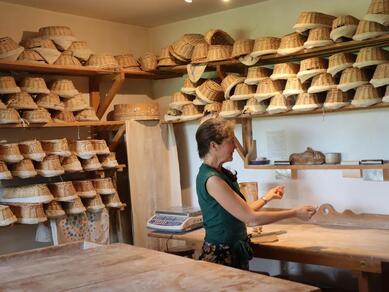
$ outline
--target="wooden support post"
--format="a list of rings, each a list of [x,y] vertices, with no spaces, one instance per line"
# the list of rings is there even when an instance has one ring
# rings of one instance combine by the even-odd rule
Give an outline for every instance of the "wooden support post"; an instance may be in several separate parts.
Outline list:
[[[224,79],[226,75],[224,71],[225,70],[223,70],[221,65],[217,65],[216,67],[216,71],[219,78],[222,80]]]
[[[120,127],[118,131],[115,135],[109,147],[109,148],[111,152],[116,150],[117,147],[120,142],[120,141],[124,134],[126,129],[126,126],[124,125]]]
[[[248,152],[251,147],[253,139],[252,134],[252,119],[250,118],[243,118],[242,121],[242,135],[243,147],[246,153],[248,153]]]
[[[100,94],[99,77],[95,76],[93,76],[89,78],[89,85],[90,103],[91,107],[97,112],[100,102]]]
[[[358,277],[358,291],[361,292],[369,292],[369,273],[360,271],[357,271],[356,274]]]
[[[117,74],[114,79],[113,85],[112,85],[104,99],[100,105],[97,111],[97,115],[100,120],[110,105],[116,94],[117,94],[121,87],[125,79],[125,76],[124,71],[119,71],[121,72]]]
[[[239,155],[242,159],[243,160],[245,160],[245,158],[247,154],[247,153],[244,149],[240,142],[239,141],[236,137],[235,135],[234,137],[234,141],[236,148],[237,151]]]

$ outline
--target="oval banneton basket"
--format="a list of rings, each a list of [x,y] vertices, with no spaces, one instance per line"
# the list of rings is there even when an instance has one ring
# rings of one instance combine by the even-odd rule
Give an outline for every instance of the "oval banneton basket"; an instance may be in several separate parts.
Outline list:
[[[114,109],[109,116],[109,119],[117,121],[134,120],[160,120],[159,104],[155,102],[137,102],[139,103],[119,104],[114,105]]]

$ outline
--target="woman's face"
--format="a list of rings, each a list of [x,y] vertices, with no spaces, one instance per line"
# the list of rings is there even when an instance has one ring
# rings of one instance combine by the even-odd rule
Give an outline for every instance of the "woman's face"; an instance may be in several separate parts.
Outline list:
[[[229,138],[229,139],[222,140],[224,141],[217,147],[219,148],[217,152],[220,161],[224,163],[225,162],[232,161],[233,157],[233,153],[236,147],[235,146],[234,140],[233,138]]]

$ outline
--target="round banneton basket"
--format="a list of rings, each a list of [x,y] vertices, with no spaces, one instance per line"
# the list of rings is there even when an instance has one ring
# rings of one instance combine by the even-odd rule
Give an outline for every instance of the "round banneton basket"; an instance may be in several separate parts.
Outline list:
[[[87,180],[82,180],[84,181],[74,181],[72,182],[76,190],[79,197],[84,198],[92,198],[96,196],[97,194],[97,193],[91,181]]]
[[[91,158],[87,159],[83,159],[81,163],[82,163],[82,166],[85,171],[89,171],[98,170],[102,168],[102,166],[98,159],[96,155],[93,155]]]
[[[56,65],[64,66],[69,67],[78,67],[82,66],[82,65],[79,60],[72,55],[72,52],[66,51],[62,53],[54,63]]]
[[[60,162],[59,157],[60,156],[54,155],[47,155],[42,161],[37,164],[37,168],[36,169],[39,175],[43,176],[44,177],[51,177],[60,175],[64,174],[65,171]]]
[[[43,78],[37,77],[27,77],[23,79],[21,83],[21,90],[22,90],[31,94],[36,94],[43,93],[47,94],[50,92],[46,85],[45,81]]]
[[[0,206],[0,227],[3,226],[7,226],[17,222],[17,218],[15,216],[12,212],[9,206],[1,205]]]
[[[231,45],[210,45],[208,48],[207,58],[207,62],[220,61],[227,60],[231,59],[232,47]]]
[[[121,68],[126,69],[130,68],[133,69],[137,68],[137,70],[140,70],[140,65],[136,59],[132,54],[126,54],[122,55],[113,56],[117,61],[120,67]]]
[[[305,38],[301,35],[297,33],[292,33],[282,37],[281,40],[277,53],[280,55],[286,55],[295,53],[300,51],[304,49],[304,46]]]
[[[74,153],[80,158],[85,159],[89,159],[96,154],[92,143],[91,140],[75,140],[77,141],[72,141],[69,146],[70,150]]]
[[[22,186],[18,187],[6,188],[3,189],[3,193],[1,199],[2,202],[9,204],[13,204],[13,203],[17,204],[32,203],[47,203],[53,200],[54,198],[45,184],[36,184],[34,185]]]
[[[61,79],[53,82],[50,89],[52,93],[54,93],[58,95],[63,98],[71,98],[79,94],[79,92],[75,87],[72,81],[70,80],[65,79]]]
[[[16,84],[14,77],[10,76],[0,76],[0,94],[6,94],[19,93],[21,90]]]
[[[107,54],[95,54],[90,56],[89,60],[87,61],[86,66],[103,69],[118,69],[119,65],[117,61],[114,57],[114,56]]]
[[[110,153],[109,149],[105,140],[99,139],[92,139],[91,142],[93,146],[94,150],[97,155],[101,155],[108,154]]]
[[[86,208],[87,211],[93,213],[97,213],[102,211],[105,207],[105,206],[100,195],[97,194],[95,197],[88,199],[84,200]]]
[[[347,68],[343,71],[342,72],[337,88],[343,91],[347,91],[368,83],[368,79],[366,73],[362,70],[358,68],[352,67],[351,68]]]
[[[114,168],[119,166],[118,161],[117,163],[116,154],[113,152],[111,152],[107,155],[103,155],[99,156],[99,158],[103,168]]]
[[[206,103],[221,102],[224,100],[224,94],[223,89],[220,84],[214,81],[209,79],[210,80],[207,80],[198,87],[196,89],[196,94],[198,98],[206,102]]]
[[[36,224],[47,221],[47,218],[44,211],[42,204],[20,204],[16,205],[10,205],[12,212],[16,217],[17,218],[17,222],[21,224]]]
[[[0,160],[0,180],[3,180],[12,179],[12,175],[8,168],[6,163],[5,162]]]
[[[106,195],[113,194],[117,191],[115,189],[111,178],[103,178],[101,179],[96,179],[92,180],[93,185],[97,193],[101,195]]]
[[[83,204],[80,198],[77,195],[77,198],[73,201],[69,202],[65,202],[65,210],[66,214],[71,215],[75,215],[83,213],[87,210],[86,209]]]
[[[75,189],[71,181],[65,181],[67,182],[62,182],[52,183],[48,185],[50,190],[54,197],[56,201],[64,202],[68,202],[73,201],[78,197]]]
[[[24,158],[19,149],[18,144],[14,143],[8,143],[6,144],[0,144],[0,160],[4,161],[8,163],[16,163],[20,161]]]
[[[43,150],[41,143],[37,140],[28,140],[30,141],[25,141],[19,142],[18,146],[21,153],[24,157],[25,158],[30,159],[36,161],[42,161],[43,159],[46,155],[44,151]]]
[[[134,120],[160,120],[159,104],[155,102],[138,102],[140,103],[118,104],[114,105],[114,109],[112,113],[112,119],[117,121]]]
[[[29,159],[23,159],[23,160],[17,163],[13,164],[11,164],[11,170],[12,176],[22,178],[22,179],[27,178],[33,177],[37,175],[37,173],[34,167],[33,162]]]
[[[51,155],[49,154],[56,155],[63,157],[67,157],[71,155],[66,137],[61,139],[45,140],[40,140],[42,147],[46,154]]]
[[[56,219],[66,215],[64,210],[59,202],[55,200],[54,200],[47,204],[45,206],[45,213],[48,219]]]
[[[65,171],[66,172],[78,172],[83,170],[81,163],[75,154],[72,154],[68,157],[63,157],[61,160],[61,164]]]
[[[358,19],[350,15],[343,15],[338,17],[333,21],[332,25],[332,29],[330,33],[330,38],[334,41],[338,41],[343,39],[341,38],[345,38],[352,39],[352,38],[356,31],[359,21]]]

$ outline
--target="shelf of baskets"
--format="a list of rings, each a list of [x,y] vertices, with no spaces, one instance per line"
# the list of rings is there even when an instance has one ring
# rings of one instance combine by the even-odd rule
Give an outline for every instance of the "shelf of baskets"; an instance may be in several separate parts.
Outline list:
[[[124,121],[77,121],[73,122],[51,122],[44,124],[34,124],[32,123],[28,125],[24,124],[12,124],[0,125],[0,129],[18,129],[41,128],[55,128],[78,127],[91,127],[98,131],[112,131],[117,130],[124,125]]]
[[[255,65],[269,65],[279,63],[293,62],[313,57],[327,57],[332,54],[344,52],[354,52],[366,47],[382,47],[389,46],[389,34],[375,38],[359,41],[349,41],[337,43],[329,46],[326,46],[309,49],[305,49],[299,52],[287,55],[280,55],[274,54],[262,56]],[[238,60],[234,59],[223,61],[206,63],[208,68],[216,68],[219,66],[230,68],[242,68],[247,67]],[[164,71],[179,72],[186,72],[187,68],[186,65],[177,66],[163,69]]]
[[[245,163],[245,168],[249,169],[272,170],[282,169],[291,170],[366,170],[370,169],[379,170],[389,169],[389,164],[373,165],[355,165],[333,164],[310,165],[254,165]]]

